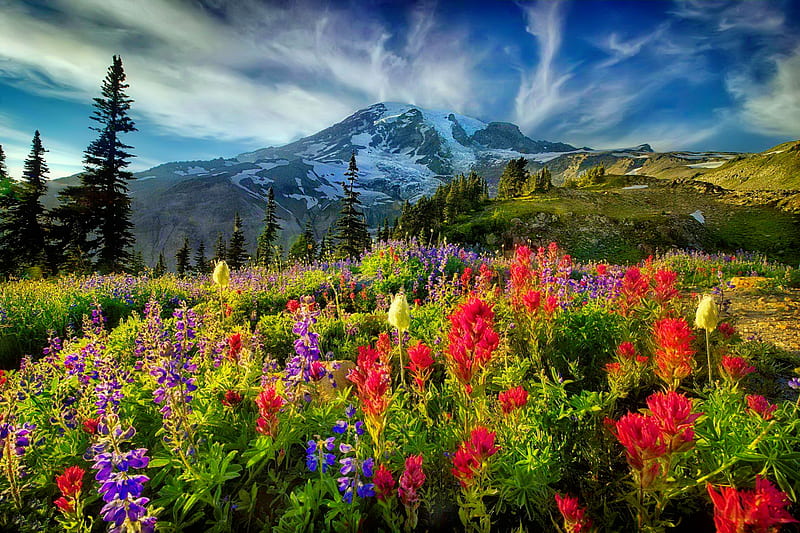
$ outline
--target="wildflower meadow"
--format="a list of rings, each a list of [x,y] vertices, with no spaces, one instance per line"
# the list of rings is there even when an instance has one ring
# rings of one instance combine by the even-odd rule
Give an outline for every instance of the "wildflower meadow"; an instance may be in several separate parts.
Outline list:
[[[797,526],[800,475],[799,366],[795,355],[770,349],[764,339],[740,336],[726,299],[738,279],[756,275],[777,287],[793,276],[791,268],[754,256],[674,252],[633,265],[579,264],[555,244],[540,249],[519,245],[509,257],[482,255],[453,245],[383,242],[354,260],[275,269],[230,270],[220,262],[210,277],[93,276],[4,283],[0,293],[0,356],[6,369],[0,378],[0,529],[8,531],[139,532],[162,531],[390,532],[411,531],[671,531],[776,532]]]

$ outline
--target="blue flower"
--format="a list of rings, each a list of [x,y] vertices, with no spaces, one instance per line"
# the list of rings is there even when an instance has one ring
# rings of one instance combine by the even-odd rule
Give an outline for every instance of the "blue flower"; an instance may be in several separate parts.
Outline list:
[[[346,431],[348,427],[348,423],[347,422],[343,420],[338,420],[332,429],[333,432],[339,434],[344,434]]]

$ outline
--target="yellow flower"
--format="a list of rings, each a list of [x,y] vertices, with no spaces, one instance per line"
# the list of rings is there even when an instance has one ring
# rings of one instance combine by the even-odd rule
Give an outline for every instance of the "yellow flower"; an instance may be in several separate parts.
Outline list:
[[[705,295],[699,303],[696,313],[695,326],[705,330],[710,334],[717,327],[719,320],[719,310],[717,305],[713,296]]]
[[[401,331],[407,331],[410,325],[410,310],[404,294],[402,292],[395,295],[388,313],[388,320],[391,325]]]
[[[227,287],[229,283],[230,279],[230,272],[228,267],[225,261],[219,261],[216,265],[214,271],[212,275],[213,282],[223,288]]]

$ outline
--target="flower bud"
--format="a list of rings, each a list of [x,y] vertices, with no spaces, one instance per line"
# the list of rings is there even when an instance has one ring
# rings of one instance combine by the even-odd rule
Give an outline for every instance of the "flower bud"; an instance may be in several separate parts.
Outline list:
[[[219,261],[216,265],[214,271],[212,275],[213,282],[223,288],[227,287],[229,283],[230,279],[230,272],[228,267],[225,261]]]
[[[695,326],[705,330],[710,333],[716,329],[719,321],[719,310],[713,296],[705,295],[700,302],[697,309],[696,314]]]
[[[401,331],[407,331],[410,325],[410,311],[409,306],[404,294],[402,292],[395,295],[389,310],[388,313],[388,320],[391,325]]]

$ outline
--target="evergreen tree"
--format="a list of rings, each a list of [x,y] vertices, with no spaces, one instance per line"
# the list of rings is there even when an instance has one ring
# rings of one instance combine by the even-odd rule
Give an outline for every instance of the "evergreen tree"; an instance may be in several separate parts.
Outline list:
[[[134,250],[130,267],[130,272],[137,275],[142,273],[145,269],[145,264],[142,252],[139,250]]]
[[[132,230],[130,200],[128,193],[128,182],[133,179],[132,173],[126,170],[133,155],[129,151],[132,147],[123,143],[120,138],[121,134],[136,131],[133,120],[128,116],[132,101],[125,92],[128,86],[120,56],[113,56],[113,61],[102,84],[102,97],[93,99],[95,110],[90,118],[101,126],[89,128],[99,133],[99,137],[90,143],[84,154],[84,171],[81,175],[81,185],[66,188],[60,195],[61,204],[54,214],[60,220],[62,245],[96,256],[98,269],[107,272],[122,270],[130,260],[130,248],[134,242]]]
[[[208,261],[205,255],[205,245],[203,240],[201,240],[198,245],[194,258],[195,263],[194,270],[198,273],[202,274],[207,272],[209,270],[208,265]]]
[[[163,252],[160,252],[159,255],[158,260],[153,270],[153,276],[158,277],[162,276],[166,273],[167,269],[165,258]]]
[[[222,234],[223,233],[218,233],[217,239],[215,245],[215,252],[213,258],[214,263],[226,260],[227,256],[227,246]]]
[[[242,227],[242,222],[237,211],[235,214],[233,233],[231,237],[227,252],[227,263],[230,268],[236,270],[241,269],[247,263],[248,255],[246,251],[246,247],[244,233]]]
[[[6,163],[6,157],[1,144],[0,144],[0,180],[8,178]]]
[[[537,193],[549,191],[552,187],[551,173],[547,167],[544,167],[539,171],[532,177],[533,183],[532,188],[532,192],[537,192]]]
[[[343,205],[340,217],[336,224],[338,245],[336,254],[342,257],[356,257],[366,248],[370,247],[371,241],[363,215],[359,209],[362,205],[359,199],[360,194],[355,189],[355,183],[358,177],[358,169],[356,164],[355,153],[353,153],[350,160],[348,170],[345,174],[349,181],[341,183],[344,189]]]
[[[278,222],[276,210],[277,206],[274,197],[274,192],[271,186],[268,192],[267,205],[265,210],[264,225],[262,232],[259,237],[257,242],[256,259],[257,264],[266,268],[273,259],[273,246],[277,238],[277,233],[281,228]]]
[[[184,276],[188,272],[189,268],[190,254],[189,239],[185,238],[182,246],[176,254],[176,271],[179,276]]]
[[[324,234],[322,239],[319,244],[318,249],[318,258],[321,260],[326,260],[332,257],[335,253],[335,246],[334,239],[332,235],[330,230]]]
[[[49,170],[43,156],[47,151],[43,147],[38,129],[33,136],[31,153],[24,163],[23,178],[20,183],[10,185],[10,194],[4,198],[2,220],[0,224],[0,258],[4,271],[15,270],[35,266],[43,268],[46,262],[46,224],[44,218],[44,208],[40,200],[47,190],[46,180]]]
[[[300,261],[306,263],[311,263],[315,259],[316,253],[316,243],[310,221],[307,221],[303,233],[299,235],[292,245],[289,252],[289,258],[296,261]]]
[[[526,168],[527,160],[523,157],[510,160],[504,170],[499,180],[498,187],[498,198],[511,198],[519,196],[523,193],[523,190],[530,177]]]

